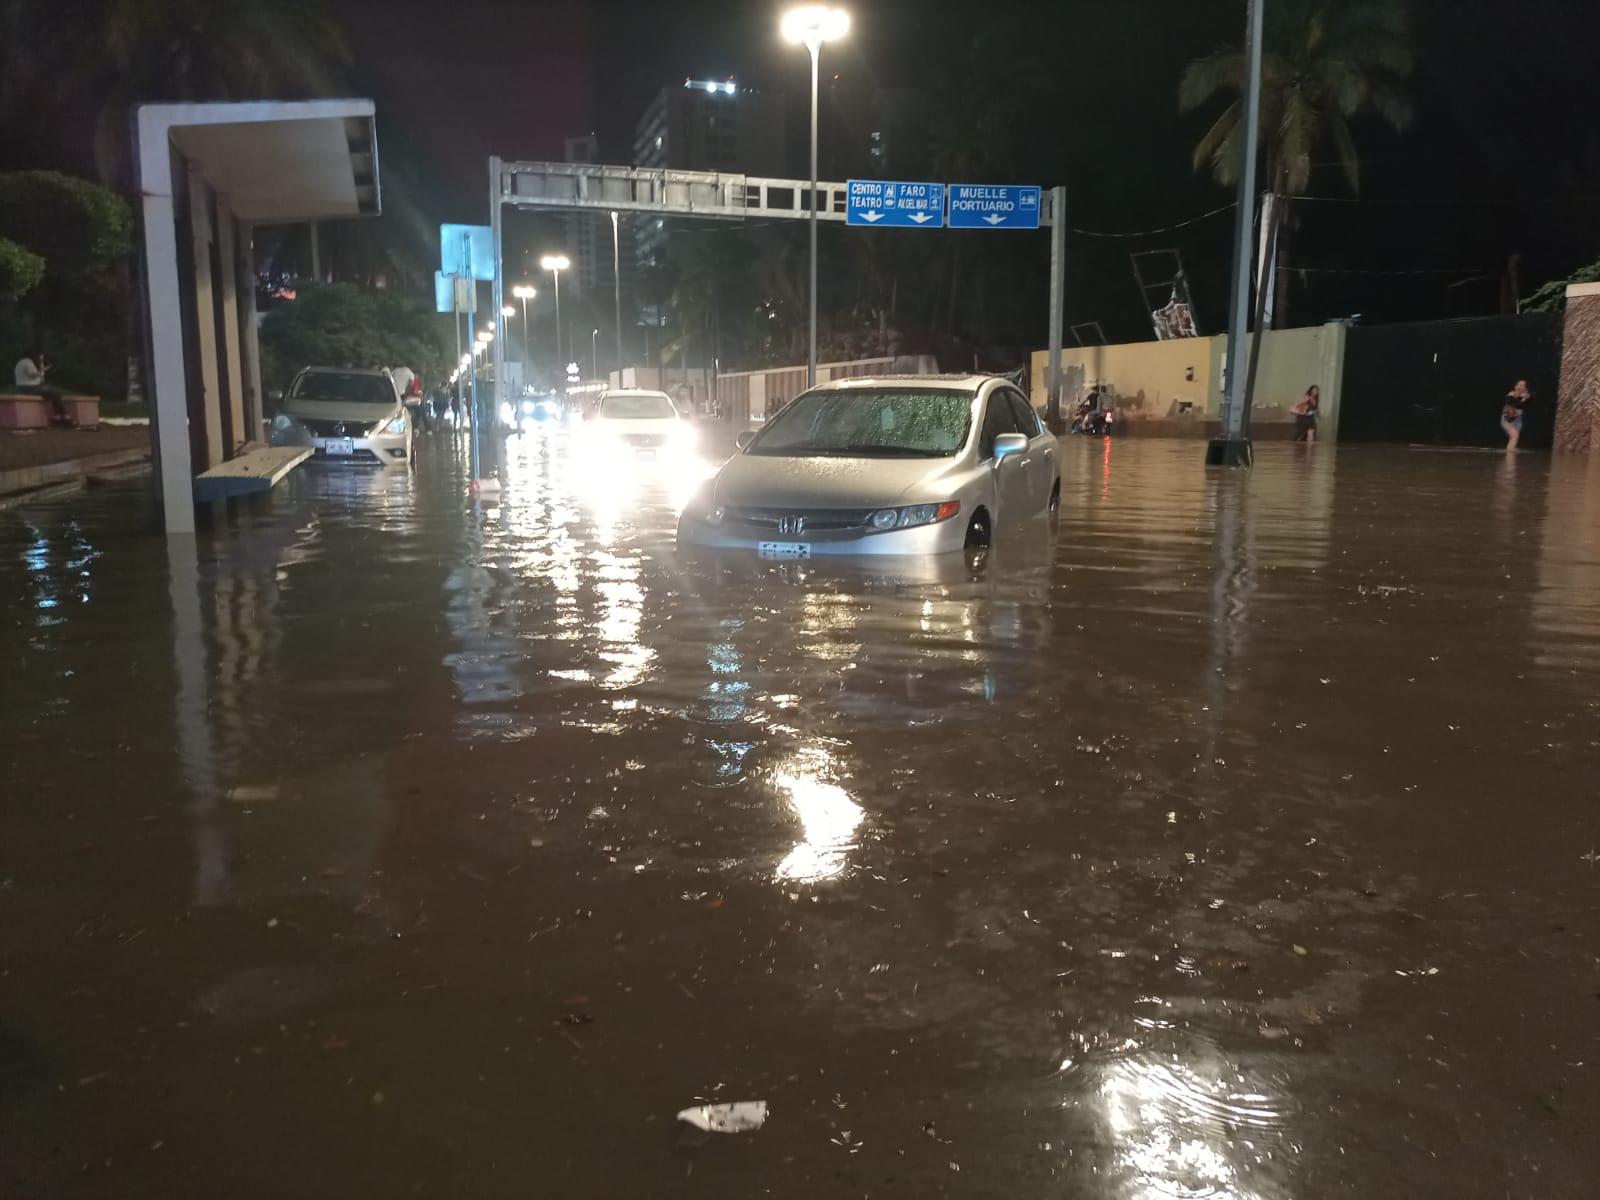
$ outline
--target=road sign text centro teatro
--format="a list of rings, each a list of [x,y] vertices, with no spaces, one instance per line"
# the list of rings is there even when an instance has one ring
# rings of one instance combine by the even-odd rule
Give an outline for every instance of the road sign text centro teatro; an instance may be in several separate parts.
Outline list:
[[[848,180],[847,185],[847,225],[918,228],[940,228],[944,223],[945,186],[940,183],[872,180]]]
[[[940,228],[995,229],[1036,229],[1040,227],[1041,188],[1029,185],[994,185],[874,180],[848,180],[846,217],[847,225],[888,228]]]

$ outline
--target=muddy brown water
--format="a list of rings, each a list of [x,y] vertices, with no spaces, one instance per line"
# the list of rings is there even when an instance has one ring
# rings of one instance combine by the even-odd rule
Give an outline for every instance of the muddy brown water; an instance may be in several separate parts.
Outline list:
[[[1194,443],[1067,442],[1062,518],[1020,531],[975,576],[964,564],[849,567],[680,557],[671,530],[694,471],[657,466],[637,477],[583,459],[559,432],[514,445],[502,504],[477,515],[462,502],[459,456],[425,445],[415,475],[300,471],[274,495],[169,548],[141,483],[0,515],[0,730],[0,1191],[13,1196],[638,1196],[1581,1197],[1600,1189],[1600,463],[1525,456],[1263,446],[1253,473],[1207,474]],[[771,1116],[758,1132],[700,1135],[673,1121],[691,1103],[766,1099]]]

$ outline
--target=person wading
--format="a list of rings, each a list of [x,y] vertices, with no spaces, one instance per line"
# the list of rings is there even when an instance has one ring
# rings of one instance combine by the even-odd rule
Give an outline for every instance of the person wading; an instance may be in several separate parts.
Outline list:
[[[1314,443],[1316,439],[1318,412],[1320,405],[1320,390],[1318,385],[1312,384],[1290,410],[1295,415],[1295,426],[1293,440]]]
[[[1518,447],[1523,426],[1523,413],[1525,406],[1531,402],[1533,398],[1526,381],[1519,378],[1506,396],[1503,404],[1500,424],[1507,437],[1506,451],[1515,451]]]

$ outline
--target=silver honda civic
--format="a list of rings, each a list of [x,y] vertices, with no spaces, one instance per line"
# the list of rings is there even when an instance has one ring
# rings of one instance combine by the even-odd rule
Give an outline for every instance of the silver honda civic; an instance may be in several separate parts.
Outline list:
[[[1019,390],[1006,379],[977,376],[886,376],[839,380],[805,391],[755,433],[739,435],[739,450],[686,505],[677,527],[680,544],[718,548],[750,548],[766,557],[804,559],[825,555],[926,555],[988,545],[1018,523],[1055,510],[1061,497],[1058,446]]]

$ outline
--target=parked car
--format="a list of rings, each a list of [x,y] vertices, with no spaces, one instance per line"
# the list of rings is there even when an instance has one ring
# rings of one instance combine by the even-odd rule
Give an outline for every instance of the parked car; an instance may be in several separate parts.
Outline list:
[[[1004,378],[973,376],[872,376],[830,382],[801,394],[757,432],[738,435],[739,450],[686,506],[677,527],[681,544],[752,549],[767,557],[802,558],[824,555],[934,554],[987,545],[1015,526],[1060,505],[1058,446],[1018,389]]]
[[[370,465],[404,465],[412,459],[414,422],[388,371],[319,367],[305,367],[295,376],[272,423],[271,442],[273,446],[311,446],[316,459]]]
[[[601,397],[594,414],[586,423],[585,435],[594,449],[647,459],[691,452],[697,443],[695,427],[665,392],[639,389],[607,390]]]

